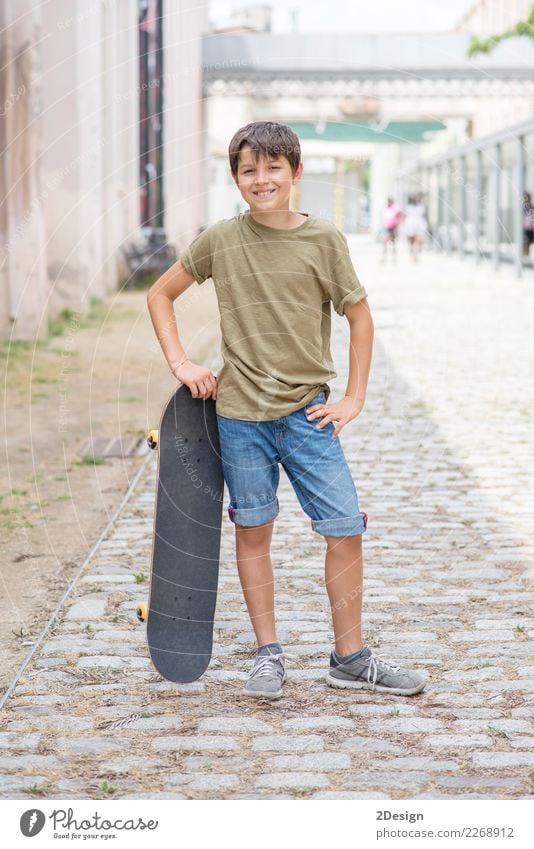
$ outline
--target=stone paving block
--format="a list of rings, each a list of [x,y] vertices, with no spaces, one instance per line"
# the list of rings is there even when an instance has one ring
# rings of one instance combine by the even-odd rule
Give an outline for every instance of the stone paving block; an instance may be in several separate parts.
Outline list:
[[[410,632],[404,632],[402,636],[403,641],[416,642],[425,642],[427,641],[434,642],[437,638],[436,634],[430,631],[414,631]],[[392,632],[383,630],[380,634],[380,638],[386,643],[389,642],[394,643],[399,637],[398,632]]]
[[[510,641],[515,642],[515,635],[511,629],[503,631],[490,631],[486,632],[480,631],[458,631],[449,635],[450,642],[463,642],[480,644],[485,641],[493,642],[497,641],[501,642],[506,641]]]
[[[478,645],[465,649],[465,655],[469,657],[477,657],[482,659],[483,661],[491,658],[497,656],[499,664],[509,657],[511,661],[517,661],[517,657],[525,655],[530,659],[533,650],[531,644],[523,643],[516,640],[513,644],[501,643]]]
[[[484,734],[442,734],[438,735],[432,735],[424,738],[424,743],[434,748],[477,747],[483,747],[492,745],[493,738]]]
[[[470,708],[466,707],[464,708],[453,708],[448,710],[458,719],[463,720],[479,718],[482,719],[494,719],[500,717],[501,713],[496,710],[488,708]]]
[[[286,794],[280,793],[281,794],[258,793],[245,793],[243,794],[235,794],[226,798],[238,800],[293,800],[294,797],[290,794]]]
[[[191,776],[177,771],[172,773],[161,776],[160,775],[160,779],[165,783],[165,790],[169,787],[173,788],[176,787],[181,787],[185,788],[189,785],[190,779],[195,776]]]
[[[305,752],[322,751],[324,747],[323,738],[317,735],[286,736],[282,737],[269,735],[255,738],[252,743],[252,749],[256,752],[268,752],[272,751],[285,752]]]
[[[161,761],[154,757],[148,757],[144,755],[136,755],[126,756],[122,756],[99,761],[98,769],[100,773],[124,774],[130,777],[137,774],[139,771],[146,770],[151,768],[157,770],[161,769]]]
[[[24,755],[12,754],[0,757],[0,769],[9,772],[24,770],[40,771],[46,769],[59,769],[62,765],[62,761],[54,755],[42,755],[33,753]],[[27,775],[28,779],[33,776]]]
[[[534,688],[534,680],[526,679],[520,679],[516,680],[482,681],[478,685],[481,690],[496,691],[520,691],[531,692]]]
[[[496,629],[497,630],[506,628],[507,629],[512,629],[519,625],[525,627],[534,627],[534,619],[521,616],[516,619],[509,618],[503,619],[476,619],[473,623],[477,629],[486,630]]]
[[[164,681],[152,682],[150,679],[147,683],[147,689],[153,690],[155,694],[169,694],[174,693],[178,696],[191,695],[200,695],[206,692],[206,684],[204,680],[187,683],[177,683]]]
[[[183,720],[178,716],[152,716],[148,717],[142,717],[138,719],[131,725],[127,726],[128,730],[141,732],[150,731],[157,731],[174,730],[179,731],[183,725]]]
[[[99,620],[104,616],[107,603],[107,594],[103,593],[95,595],[89,595],[84,597],[70,607],[65,616],[66,621],[79,620],[83,620],[88,623],[94,620]]]
[[[334,731],[348,729],[356,729],[356,725],[354,721],[347,718],[336,716],[315,716],[313,717],[304,717],[287,720],[282,721],[282,727],[287,730],[329,731],[330,730]]]
[[[495,798],[495,795],[476,793],[455,794],[451,793],[447,794],[443,793],[421,793],[410,797],[414,800],[458,800],[481,799],[491,800]]]
[[[116,574],[108,574],[101,572],[96,576],[93,574],[85,576],[81,579],[81,584],[91,583],[92,584],[96,583],[115,584],[131,584],[137,587],[133,574],[118,573]]]
[[[79,738],[56,738],[55,745],[58,750],[62,752],[68,752],[79,755],[96,755],[101,753],[126,750],[129,746],[129,741],[117,738],[111,738],[103,736],[97,737],[89,737],[83,736]]]
[[[10,706],[13,710],[23,712],[28,709],[33,709],[36,707],[46,707],[51,709],[63,704],[68,701],[69,697],[67,696],[56,694],[49,694],[45,695],[33,694],[30,701],[25,698],[13,698],[10,702]]]
[[[124,801],[135,800],[187,800],[187,796],[183,794],[163,792],[157,792],[153,793],[133,793],[119,794],[119,796],[113,798],[119,798]]]
[[[89,669],[103,667],[108,667],[120,670],[134,668],[148,668],[150,662],[148,658],[144,657],[135,657],[130,655],[129,657],[102,655],[88,656],[79,658],[77,666],[82,669]]]
[[[268,758],[265,762],[265,766],[269,771],[278,769],[302,771],[309,770],[317,771],[342,770],[351,768],[351,758],[347,754],[336,752],[319,752],[302,755],[284,755]]]
[[[454,724],[453,730],[461,732],[470,731],[485,733],[491,728],[501,729],[505,731],[524,732],[532,732],[533,728],[531,723],[522,719],[511,719],[502,717],[490,720],[457,720]]]
[[[381,790],[385,788],[403,790],[417,790],[429,783],[430,777],[427,772],[415,772],[407,771],[392,775],[384,771],[370,772],[362,772],[359,774],[344,776],[343,784],[346,789],[369,790],[373,788]]]
[[[204,674],[203,679],[205,681],[215,680],[216,681],[223,681],[242,682],[244,683],[247,677],[247,673],[243,672],[237,672],[225,669],[216,669],[212,668]]]
[[[528,737],[520,736],[509,740],[510,744],[515,748],[521,748],[519,749],[534,751],[534,737]]]
[[[349,707],[349,715],[356,717],[366,715],[372,716],[389,715],[414,715],[418,710],[416,706],[402,703],[396,704],[387,704],[353,705]]]
[[[301,681],[310,680],[323,682],[326,672],[326,666],[319,668],[302,669],[298,670],[294,669],[287,669],[287,676],[289,681]]]
[[[94,729],[94,721],[89,718],[73,716],[66,717],[56,716],[32,716],[21,721],[17,722],[11,722],[9,725],[9,731],[22,733],[25,737],[29,729],[37,729],[41,732],[46,733],[70,733],[72,734]]]
[[[436,719],[421,717],[407,717],[397,718],[383,717],[380,721],[376,720],[370,721],[369,725],[371,729],[378,732],[393,733],[406,733],[410,734],[436,730],[444,727],[444,723]]]
[[[392,662],[396,661],[400,656],[404,659],[413,659],[423,668],[431,660],[442,658],[450,655],[450,649],[442,645],[432,644],[412,643],[399,645],[398,643],[386,644],[381,643],[376,650],[377,654]]]
[[[444,787],[474,789],[480,788],[489,789],[487,788],[501,789],[522,790],[525,786],[525,782],[517,778],[499,778],[491,776],[475,775],[455,775],[453,776],[436,776],[435,780],[437,784]]]
[[[458,764],[450,760],[437,760],[428,756],[407,756],[378,761],[374,764],[376,768],[392,770],[396,769],[416,771],[421,770],[427,770],[430,772],[454,772],[459,770]]]
[[[376,792],[341,791],[322,791],[312,795],[311,799],[337,800],[354,799],[391,799],[391,796],[384,793]]]
[[[242,757],[234,756],[222,756],[219,754],[215,757],[209,754],[204,756],[200,755],[190,755],[180,759],[180,769],[188,771],[202,770],[209,768],[216,768],[220,772],[228,773],[233,772],[242,772],[251,768],[251,761]]]
[[[219,791],[229,789],[233,789],[239,786],[241,782],[239,777],[235,775],[228,775],[211,773],[194,776],[188,783],[188,788],[192,790],[207,791]]]
[[[502,667],[494,667],[463,672],[460,670],[453,670],[442,675],[442,680],[448,682],[447,686],[453,686],[459,682],[479,682],[483,680],[490,680],[502,678],[504,671]]]
[[[330,782],[328,777],[323,775],[305,772],[282,772],[259,776],[256,780],[255,785],[259,788],[263,787],[270,788],[303,788],[330,787]]]
[[[262,732],[268,733],[272,731],[272,725],[261,720],[245,716],[231,717],[222,716],[220,717],[210,717],[199,720],[198,729],[199,733],[213,731],[235,733]]]
[[[0,751],[8,749],[12,751],[33,751],[37,749],[42,738],[42,734],[34,733],[19,734],[12,732],[0,732]]]
[[[502,768],[528,766],[534,766],[534,752],[516,752],[477,752],[473,753],[472,760],[475,767],[499,769]]]
[[[202,751],[220,751],[237,750],[239,747],[238,741],[232,737],[218,736],[187,736],[179,736],[157,737],[152,740],[151,748],[157,752],[172,752],[181,750],[185,752]]]
[[[379,738],[357,737],[346,739],[341,743],[342,749],[353,752],[366,752],[389,753],[396,753],[401,754],[405,751],[403,747],[397,744]]]
[[[43,786],[47,780],[44,776],[32,774],[30,776],[14,774],[16,775],[0,775],[0,795],[9,794],[10,798],[12,793],[20,793],[32,786]]]

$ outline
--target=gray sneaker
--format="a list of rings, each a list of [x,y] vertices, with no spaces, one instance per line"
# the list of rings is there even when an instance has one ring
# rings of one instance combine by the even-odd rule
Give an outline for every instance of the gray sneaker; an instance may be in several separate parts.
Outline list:
[[[269,649],[269,654],[257,655],[255,661],[244,688],[244,693],[249,696],[275,699],[283,696],[282,685],[287,678],[284,665],[284,659],[285,653],[271,652]]]
[[[364,656],[344,664],[340,663],[331,652],[330,659],[330,669],[325,678],[327,684],[334,687],[347,688],[368,689],[400,695],[413,695],[423,690],[427,679],[419,673],[406,670],[397,665],[392,664],[373,654],[370,649],[366,647]]]

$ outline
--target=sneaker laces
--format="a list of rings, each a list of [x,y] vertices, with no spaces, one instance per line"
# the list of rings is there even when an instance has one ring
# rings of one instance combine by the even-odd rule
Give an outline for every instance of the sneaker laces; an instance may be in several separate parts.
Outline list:
[[[368,683],[374,686],[380,671],[388,672],[399,673],[401,666],[393,664],[378,656],[372,653],[368,659],[369,661],[369,666],[367,676]]]
[[[254,678],[271,675],[272,673],[271,662],[283,658],[290,658],[295,656],[282,651],[281,653],[272,653],[264,655],[260,655],[256,657],[255,664],[250,674],[250,678]],[[281,661],[282,668],[283,670],[283,661]]]

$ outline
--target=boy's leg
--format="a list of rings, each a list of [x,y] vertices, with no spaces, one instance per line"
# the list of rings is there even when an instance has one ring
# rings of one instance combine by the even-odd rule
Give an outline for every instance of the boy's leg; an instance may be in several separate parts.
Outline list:
[[[308,407],[288,416],[288,433],[284,441],[283,463],[301,505],[312,521],[312,529],[325,538],[327,544],[325,575],[332,614],[336,643],[330,659],[330,669],[325,681],[332,686],[340,687],[369,688],[400,695],[410,695],[423,690],[425,679],[419,673],[407,671],[385,661],[363,645],[361,632],[362,588],[362,535],[367,526],[367,515],[361,512],[355,485],[339,441],[332,439],[333,423],[317,431],[314,421],[325,407],[325,392],[320,392]]]
[[[279,481],[278,450],[270,422],[258,422],[229,419],[218,414],[217,418],[224,477],[230,496],[229,517],[235,526],[236,556],[240,581],[251,620],[259,645],[276,641],[274,618],[274,583],[270,549],[274,521],[279,509],[276,494]]]
[[[360,651],[363,647],[361,623],[362,619],[363,574],[362,551],[362,534],[343,537],[325,536],[327,547],[325,562],[325,581],[330,603],[335,640],[335,650],[339,655],[344,656]]]
[[[270,550],[274,521],[259,526],[247,527],[236,525],[236,556],[239,576],[249,615],[259,646],[277,641],[276,634],[274,604],[274,578]]]
[[[258,643],[256,657],[244,689],[246,696],[276,699],[282,696],[282,686],[286,679],[283,648],[276,637],[274,606],[274,578],[270,552],[270,546],[274,521],[259,526],[249,527],[236,525],[236,555],[239,575],[250,618]]]
[[[424,689],[426,679],[422,675],[388,662],[377,656],[362,642],[361,631],[362,609],[362,534],[344,537],[325,536],[327,547],[325,570],[327,587],[331,607],[335,637],[335,651],[331,654],[330,667],[326,680],[329,685],[344,688],[368,688],[399,695],[413,695]]]
[[[258,643],[258,649],[244,691],[247,696],[277,699],[282,696],[282,686],[286,678],[283,647],[276,641],[274,606],[274,581],[270,550],[274,521],[279,510],[276,493],[279,480],[278,453],[275,434],[271,422],[254,422],[227,419],[218,415],[219,434],[224,475],[230,496],[229,516],[236,529],[236,556],[240,581],[250,618]]]

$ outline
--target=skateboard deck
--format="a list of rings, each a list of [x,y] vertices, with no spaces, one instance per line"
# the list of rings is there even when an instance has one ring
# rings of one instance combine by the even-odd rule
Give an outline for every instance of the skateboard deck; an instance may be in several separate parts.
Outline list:
[[[211,658],[218,579],[224,482],[220,454],[215,402],[212,398],[205,400],[193,398],[188,387],[183,385],[176,390],[164,409],[157,438],[158,462],[150,588],[147,616],[147,641],[152,662],[160,674],[170,681],[184,683],[199,679],[208,666]]]

